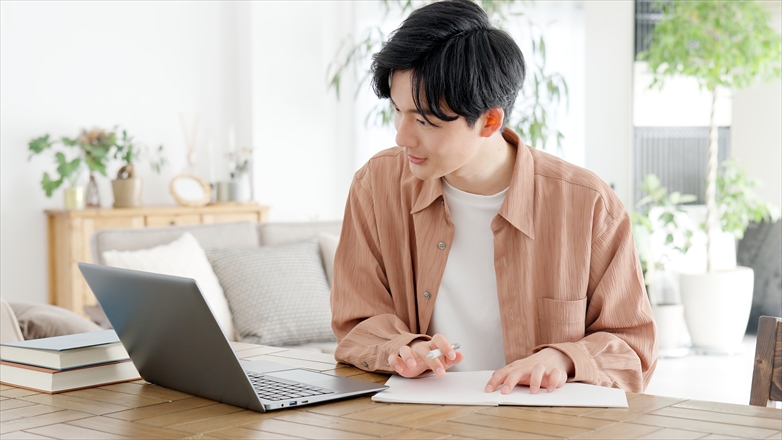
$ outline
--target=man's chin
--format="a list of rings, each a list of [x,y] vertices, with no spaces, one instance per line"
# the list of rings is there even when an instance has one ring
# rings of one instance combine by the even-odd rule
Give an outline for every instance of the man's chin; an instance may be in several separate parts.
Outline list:
[[[414,176],[420,180],[428,180],[436,177],[422,165],[417,165],[409,162],[409,168],[411,172]]]

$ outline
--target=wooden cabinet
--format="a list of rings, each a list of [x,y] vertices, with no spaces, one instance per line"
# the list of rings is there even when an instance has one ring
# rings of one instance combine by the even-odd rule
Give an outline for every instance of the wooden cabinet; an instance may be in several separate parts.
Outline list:
[[[77,211],[57,210],[45,210],[47,217],[49,302],[84,315],[84,305],[94,305],[96,300],[77,268],[77,262],[92,262],[90,238],[95,230],[111,228],[136,228],[233,222],[240,221],[263,222],[267,220],[268,207],[255,204],[220,204],[196,208],[181,207],[175,206],[120,209],[89,209]]]

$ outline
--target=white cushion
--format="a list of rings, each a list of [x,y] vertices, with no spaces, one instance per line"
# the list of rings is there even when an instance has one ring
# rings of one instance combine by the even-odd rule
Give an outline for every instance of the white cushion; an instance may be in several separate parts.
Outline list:
[[[7,343],[16,342],[24,340],[20,327],[15,314],[13,310],[10,306],[4,299],[0,298],[0,343]]]
[[[120,251],[114,250],[103,252],[103,259],[106,265],[121,268],[150,272],[195,279],[205,299],[223,331],[229,340],[236,340],[233,322],[230,310],[222,288],[203,250],[193,235],[188,232],[170,243],[147,249],[131,251]]]
[[[337,248],[339,241],[339,236],[323,232],[319,234],[319,243],[323,264],[329,285],[330,286],[332,285],[334,261]]]

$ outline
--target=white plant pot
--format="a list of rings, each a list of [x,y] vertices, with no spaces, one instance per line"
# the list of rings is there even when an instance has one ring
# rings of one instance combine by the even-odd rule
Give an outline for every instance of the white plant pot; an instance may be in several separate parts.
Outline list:
[[[684,317],[684,306],[680,304],[656,304],[652,306],[652,312],[654,315],[654,321],[657,326],[657,346],[660,357],[678,357],[687,355],[691,350],[681,342],[685,330]]]
[[[660,304],[651,306],[658,332],[658,349],[661,354],[668,353],[682,348],[682,335],[685,323],[684,318],[684,306],[681,304]]]
[[[695,350],[712,354],[733,354],[739,352],[741,343],[746,330],[752,303],[754,283],[754,272],[751,268],[738,266],[733,270],[720,271],[713,273],[691,274],[680,274],[680,287],[686,322]]]

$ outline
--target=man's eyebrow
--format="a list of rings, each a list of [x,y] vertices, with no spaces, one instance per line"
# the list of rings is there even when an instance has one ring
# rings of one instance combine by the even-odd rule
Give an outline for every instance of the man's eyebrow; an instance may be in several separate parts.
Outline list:
[[[406,110],[405,113],[412,114],[417,114],[421,115],[421,112],[418,111],[418,109],[409,109],[411,110]],[[428,110],[425,110],[423,114],[427,116],[436,116],[432,111],[427,109]],[[398,109],[399,108],[391,98],[389,98],[389,99],[394,107]]]

